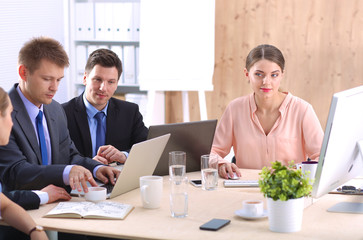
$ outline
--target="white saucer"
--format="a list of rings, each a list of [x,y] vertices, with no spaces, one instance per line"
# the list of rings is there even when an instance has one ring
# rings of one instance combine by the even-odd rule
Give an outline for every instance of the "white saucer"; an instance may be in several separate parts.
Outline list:
[[[248,214],[243,210],[245,209],[238,209],[240,210],[236,210],[235,213],[236,215],[245,219],[251,220],[255,220],[265,218],[268,216],[267,211],[268,210],[264,210],[262,215],[260,216],[252,216]]]

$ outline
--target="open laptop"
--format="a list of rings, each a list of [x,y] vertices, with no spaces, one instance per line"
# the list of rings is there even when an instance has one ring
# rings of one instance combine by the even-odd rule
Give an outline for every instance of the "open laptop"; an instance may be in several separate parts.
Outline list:
[[[217,120],[207,120],[203,121],[199,121],[159,125],[149,126],[148,140],[168,133],[172,134],[162,154],[153,174],[161,176],[169,174],[169,152],[174,151],[182,151],[186,152],[186,172],[200,171],[200,161],[201,155],[209,154],[212,146]]]
[[[107,189],[107,198],[113,198],[127,192],[139,187],[139,177],[147,175],[152,175],[163,151],[170,137],[170,134],[166,134],[159,137],[147,140],[133,145],[129,153],[127,160],[123,166],[120,174],[114,186],[110,185],[104,185]],[[72,190],[71,195],[77,195],[79,194],[77,190]],[[103,182],[98,185],[102,186]],[[83,193],[79,193],[82,195]]]

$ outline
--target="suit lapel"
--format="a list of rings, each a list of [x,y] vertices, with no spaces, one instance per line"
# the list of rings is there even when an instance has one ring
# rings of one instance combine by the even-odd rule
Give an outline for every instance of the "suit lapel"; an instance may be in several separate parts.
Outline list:
[[[57,128],[53,111],[52,111],[50,106],[51,104],[47,105],[43,105],[44,113],[46,117],[48,129],[50,137],[52,154],[52,164],[54,164],[58,163],[59,143],[59,134],[57,130],[56,131]]]
[[[76,104],[74,114],[77,126],[79,127],[81,134],[82,141],[83,147],[87,156],[92,156],[93,151],[92,150],[92,144],[87,115],[86,109],[84,104],[83,101],[83,94],[82,94],[76,98]]]
[[[13,104],[14,118],[17,122],[19,126],[22,130],[27,139],[29,144],[32,148],[36,155],[39,164],[42,164],[41,158],[41,154],[40,149],[38,144],[38,140],[33,126],[27,111],[19,95],[16,90],[16,84],[15,87],[10,90],[9,95]]]
[[[108,130],[113,129],[118,129],[120,128],[119,123],[119,121],[118,121],[120,118],[119,114],[121,114],[120,111],[114,103],[111,98],[109,101],[108,109],[107,109],[106,128],[106,144],[108,144],[110,143],[110,139],[112,135],[110,131]],[[113,135],[115,135],[114,132]]]

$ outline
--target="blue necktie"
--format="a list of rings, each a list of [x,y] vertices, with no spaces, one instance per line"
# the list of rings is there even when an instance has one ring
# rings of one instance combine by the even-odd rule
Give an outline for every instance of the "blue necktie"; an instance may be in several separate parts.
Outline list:
[[[95,118],[97,122],[96,139],[95,154],[97,154],[97,152],[100,146],[103,146],[105,143],[105,131],[102,125],[102,120],[105,114],[102,111],[95,114],[94,118]]]
[[[48,158],[46,145],[44,131],[42,122],[43,116],[43,114],[41,110],[40,110],[36,118],[36,125],[38,134],[39,142],[41,153],[42,161],[42,165],[47,165],[48,163]]]

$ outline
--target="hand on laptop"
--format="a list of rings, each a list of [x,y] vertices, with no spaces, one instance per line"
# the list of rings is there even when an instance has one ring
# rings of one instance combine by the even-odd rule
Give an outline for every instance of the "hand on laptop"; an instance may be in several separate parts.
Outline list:
[[[109,183],[110,182],[113,186],[115,183],[115,179],[117,179],[120,173],[120,171],[112,167],[107,166],[103,166],[99,168],[96,173],[96,177],[105,184]]]
[[[126,157],[125,154],[120,151],[113,146],[111,145],[104,145],[99,148],[97,154],[93,159],[107,165],[108,164],[115,162],[118,162],[123,163],[126,161]]]
[[[77,189],[78,192],[82,192],[82,186],[84,191],[86,194],[88,191],[87,180],[91,185],[92,186],[98,186],[89,170],[81,166],[73,166],[69,174],[69,183],[72,189],[72,190]]]

